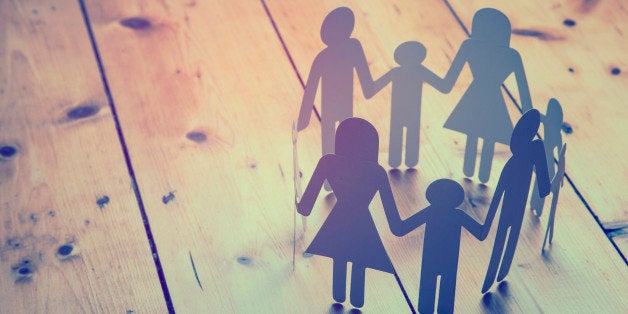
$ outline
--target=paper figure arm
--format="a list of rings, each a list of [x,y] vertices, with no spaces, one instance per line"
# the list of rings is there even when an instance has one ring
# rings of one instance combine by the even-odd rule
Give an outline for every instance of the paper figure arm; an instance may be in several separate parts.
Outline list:
[[[334,155],[324,155],[319,161],[300,201],[297,206],[297,210],[301,215],[308,216],[311,212],[326,177],[327,170],[329,167],[330,158]]]
[[[520,57],[519,53],[515,52],[515,67],[514,71],[520,98],[523,113],[524,113],[533,108],[530,95],[529,88],[526,76],[521,57]]]
[[[415,228],[411,228],[412,225],[407,223],[407,221],[402,221],[397,208],[387,176],[386,171],[382,168],[380,172],[379,179],[380,184],[379,191],[382,202],[387,220],[390,228],[393,234],[398,237],[404,236]]]
[[[373,94],[376,94],[392,81],[394,75],[393,72],[396,69],[392,69],[375,81],[373,85]]]
[[[310,119],[314,105],[314,102],[318,88],[322,75],[320,60],[320,55],[315,58],[312,64],[308,78],[306,83],[299,116],[297,127],[298,131],[305,129],[309,124]]]
[[[503,170],[494,193],[492,200],[489,206],[488,212],[483,226],[483,232],[478,239],[485,239],[489,232],[496,214],[498,207],[505,192],[504,173],[507,169],[508,164],[507,163]]]
[[[441,78],[430,70],[423,66],[422,77],[425,83],[429,84],[435,88],[442,93],[448,93],[451,89],[454,86],[450,87],[446,85],[445,79]]]
[[[485,240],[488,234],[489,233],[484,233],[484,226],[468,215],[462,210],[458,209],[457,214],[460,225],[466,229],[474,236],[481,241]]]
[[[369,99],[373,97],[375,93],[373,87],[374,82],[363,50],[362,46],[359,41],[354,39],[353,45],[355,45],[354,49],[356,58],[355,67],[358,78],[360,82],[363,94],[366,99]]]
[[[442,90],[438,89],[443,93],[449,93],[452,89],[462,70],[466,62],[467,54],[467,45],[465,40],[460,47],[456,55],[448,72],[443,80]]]
[[[541,140],[536,140],[531,143],[531,149],[534,166],[535,171],[539,189],[539,196],[544,197],[548,195],[550,191],[550,181],[547,162],[545,155],[543,143]]]

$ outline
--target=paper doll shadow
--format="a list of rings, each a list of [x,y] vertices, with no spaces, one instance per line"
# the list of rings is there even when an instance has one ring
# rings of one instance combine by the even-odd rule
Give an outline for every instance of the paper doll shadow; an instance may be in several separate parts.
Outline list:
[[[353,308],[353,309],[346,311],[345,310],[344,306],[340,303],[335,303],[333,304],[332,304],[328,312],[330,314],[357,314],[362,313],[361,310]]]

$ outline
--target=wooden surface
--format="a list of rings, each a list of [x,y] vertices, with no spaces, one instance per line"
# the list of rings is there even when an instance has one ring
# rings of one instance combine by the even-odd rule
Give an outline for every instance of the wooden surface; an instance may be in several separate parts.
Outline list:
[[[95,312],[123,312],[141,309],[148,312],[162,312],[166,310],[161,288],[125,163],[119,140],[78,4],[71,1],[52,4],[41,1],[1,1],[0,9],[0,146],[17,148],[13,156],[0,158],[0,309],[0,313]]]
[[[0,48],[0,144],[18,147],[16,156],[0,159],[1,249],[0,312],[246,312],[349,312],[351,306],[334,307],[331,295],[331,259],[302,255],[335,202],[334,195],[322,192],[305,227],[297,216],[295,244],[291,125],[297,116],[303,88],[298,77],[305,78],[315,55],[324,47],[318,34],[325,14],[343,4],[353,9],[356,17],[354,36],[361,41],[375,79],[395,65],[392,55],[398,43],[419,39],[429,50],[424,64],[442,77],[460,44],[467,36],[450,9],[468,26],[474,10],[486,5],[453,1],[386,1],[257,2],[195,1],[163,2],[86,0],[83,13],[76,2],[1,2]],[[513,36],[512,46],[523,55],[534,106],[544,111],[549,96],[560,99],[573,133],[562,136],[570,147],[567,172],[575,186],[566,184],[559,199],[554,244],[544,255],[540,253],[547,220],[527,213],[513,266],[506,282],[484,296],[479,292],[493,244],[494,226],[486,241],[479,242],[464,230],[462,237],[456,304],[456,312],[627,312],[626,263],[608,237],[614,238],[617,246],[625,249],[625,194],[619,189],[626,177],[621,136],[627,128],[620,121],[627,115],[619,100],[626,97],[625,72],[609,76],[609,66],[624,68],[625,41],[610,42],[627,28],[618,1],[583,9],[564,3],[551,10],[532,11],[535,6],[550,6],[541,0],[501,6],[516,29],[555,27],[561,42]],[[431,181],[446,176],[462,183],[467,194],[463,209],[482,222],[501,167],[509,156],[508,147],[497,146],[492,176],[486,187],[462,177],[463,137],[441,127],[471,79],[467,69],[452,92],[446,96],[424,86],[419,169],[388,172],[402,218],[426,206],[424,190]],[[385,245],[414,307],[418,296],[423,227],[400,239],[391,235],[377,196],[370,208]],[[365,313],[410,312],[394,276],[367,270]],[[365,101],[356,85],[355,114],[374,123],[380,134],[380,164],[387,164],[390,88]],[[306,184],[320,155],[320,126],[313,114],[309,128],[299,134],[299,160]],[[26,257],[34,264],[32,278],[18,280],[11,268]],[[76,121],[68,119],[68,111],[83,105],[95,105],[98,113]],[[70,242],[76,247],[69,259],[56,254],[59,246]],[[592,37],[606,22],[616,33]],[[506,100],[514,122],[520,115],[514,102]],[[571,29],[561,23],[567,16],[578,22]],[[108,86],[104,86],[97,67],[100,60]],[[154,243],[159,263],[152,261],[150,243]],[[98,46],[92,51],[90,33]],[[88,16],[90,29],[85,28],[84,14]],[[106,194],[110,202],[99,207]],[[599,218],[599,224],[581,198]],[[159,273],[166,279],[160,287]]]

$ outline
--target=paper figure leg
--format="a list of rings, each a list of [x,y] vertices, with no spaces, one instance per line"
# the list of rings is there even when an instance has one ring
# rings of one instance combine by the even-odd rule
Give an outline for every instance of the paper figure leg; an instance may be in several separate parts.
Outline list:
[[[402,148],[403,134],[403,126],[399,125],[391,125],[390,133],[389,150],[389,165],[394,168],[396,168],[401,165]]]
[[[333,154],[335,150],[335,121],[332,119],[321,119],[322,143],[322,154],[323,156],[327,154]],[[324,189],[327,191],[331,191],[332,189],[330,185],[326,179],[324,182]]]
[[[489,181],[491,170],[495,143],[488,141],[484,141],[482,147],[482,152],[479,171],[479,179],[483,184]]]
[[[537,180],[535,179],[533,190],[530,201],[530,209],[534,211],[535,215],[540,217],[542,214],[544,208],[545,198],[541,198],[539,194],[538,183],[537,185]]]
[[[550,216],[548,222],[549,232],[550,230],[549,237],[549,244],[551,245],[553,237],[553,234],[555,222],[555,216],[557,205],[559,193],[560,192],[556,191],[553,196],[552,203],[550,209]]]
[[[446,275],[441,275],[438,304],[438,313],[453,313],[454,307],[455,298],[456,278],[456,272],[454,269],[454,272]]]
[[[430,267],[423,266],[421,273],[419,292],[418,308],[420,313],[434,313],[434,306],[436,290],[437,275],[435,271],[426,268]],[[424,259],[423,265],[426,264]]]
[[[494,282],[498,269],[506,239],[507,232],[509,226],[505,225],[500,221],[498,227],[496,234],[494,245],[489,265],[485,279],[482,289],[482,293],[488,291]]]
[[[407,167],[412,168],[418,164],[419,158],[420,131],[419,125],[418,124],[411,127],[407,127],[406,138],[406,146],[405,159],[405,163]]]
[[[474,173],[476,161],[477,153],[478,138],[473,136],[468,136],[467,138],[464,159],[463,172],[466,177],[472,177]]]
[[[352,268],[351,282],[350,299],[353,306],[358,308],[364,306],[365,278],[365,267],[358,264],[353,263]]]
[[[497,281],[500,282],[506,277],[509,272],[514,256],[516,249],[521,228],[521,225],[517,226],[512,226],[510,230],[508,237],[508,243],[507,243],[502,261],[497,278]]]
[[[346,261],[340,261],[334,258],[333,263],[333,286],[332,288],[333,298],[336,302],[341,303],[345,301],[346,297],[346,279],[347,265]]]

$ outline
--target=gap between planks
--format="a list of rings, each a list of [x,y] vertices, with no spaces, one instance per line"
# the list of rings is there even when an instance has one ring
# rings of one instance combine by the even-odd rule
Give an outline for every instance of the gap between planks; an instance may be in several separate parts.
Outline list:
[[[103,86],[112,115],[117,133],[125,160],[127,170],[130,177],[132,188],[139,207],[144,226],[151,251],[161,286],[167,308],[169,313],[175,313],[173,304],[159,257],[157,249],[145,209],[144,204],[137,182],[135,174],[119,119],[117,114],[113,97],[110,91],[109,85],[96,40],[94,36],[88,12],[83,0],[78,0],[85,25],[96,61]]]

